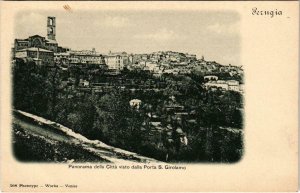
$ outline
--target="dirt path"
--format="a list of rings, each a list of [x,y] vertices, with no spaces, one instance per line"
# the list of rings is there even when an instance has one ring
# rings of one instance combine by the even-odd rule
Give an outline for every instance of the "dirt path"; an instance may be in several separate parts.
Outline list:
[[[16,110],[13,117],[13,124],[19,125],[23,129],[36,135],[43,136],[49,139],[56,141],[64,142],[75,146],[78,145],[82,146],[86,151],[91,152],[95,155],[110,162],[115,163],[138,163],[136,162],[149,163],[158,162],[157,160],[150,158],[145,157],[132,152],[127,151],[107,145],[102,142],[98,140],[90,140],[79,134],[74,132],[70,129],[59,124],[35,115],[28,113]]]

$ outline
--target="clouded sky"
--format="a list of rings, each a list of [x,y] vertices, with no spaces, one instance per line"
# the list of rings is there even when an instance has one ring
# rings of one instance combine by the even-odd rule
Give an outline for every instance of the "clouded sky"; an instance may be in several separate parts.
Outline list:
[[[234,12],[226,12],[170,11],[121,11],[67,12],[50,11],[46,12],[32,11],[34,12],[23,12],[18,14],[15,27],[15,38],[26,38],[32,35],[38,34],[46,37],[47,30],[46,25],[47,16],[56,16],[56,39],[60,46],[68,47],[72,49],[89,49],[96,48],[96,50],[104,54],[110,52],[125,51],[128,53],[148,53],[156,51],[165,51],[169,50],[195,54],[199,59],[203,55],[206,60],[212,60],[226,65],[231,64],[236,65],[240,65],[240,47],[239,24],[239,15]]]

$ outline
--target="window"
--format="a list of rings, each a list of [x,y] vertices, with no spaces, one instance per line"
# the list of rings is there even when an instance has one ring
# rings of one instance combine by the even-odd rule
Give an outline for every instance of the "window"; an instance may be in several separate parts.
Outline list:
[[[49,25],[53,25],[53,19],[51,18],[49,18]]]
[[[41,47],[42,45],[42,43],[40,39],[36,38],[35,40],[34,38],[32,42],[33,46],[34,47]]]

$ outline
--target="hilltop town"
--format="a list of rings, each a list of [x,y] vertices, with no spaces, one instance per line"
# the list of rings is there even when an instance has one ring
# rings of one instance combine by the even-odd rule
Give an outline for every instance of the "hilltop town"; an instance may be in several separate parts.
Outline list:
[[[169,51],[159,51],[151,53],[139,54],[120,52],[99,53],[93,48],[89,50],[75,50],[59,46],[56,40],[56,17],[48,17],[47,24],[47,38],[36,34],[25,39],[15,39],[12,54],[14,90],[14,108],[47,118],[67,126],[90,139],[98,139],[115,146],[163,161],[210,161],[233,162],[239,160],[242,154],[244,72],[242,66],[222,65],[215,61],[206,61],[204,57],[199,58],[194,54]]]
[[[13,55],[13,61],[20,59],[27,61],[33,61],[39,65],[45,65],[51,67],[56,66],[64,71],[68,71],[70,68],[77,67],[84,70],[93,68],[95,73],[102,71],[106,74],[113,75],[121,74],[124,70],[135,71],[142,71],[153,74],[153,76],[158,77],[162,76],[164,74],[181,75],[195,73],[203,75],[210,83],[204,85],[208,88],[214,87],[228,90],[243,91],[243,83],[242,79],[243,75],[243,71],[242,66],[224,65],[220,64],[215,61],[206,61],[203,56],[199,59],[193,54],[168,51],[161,51],[143,54],[129,54],[125,52],[118,52],[114,53],[110,52],[107,54],[98,53],[93,47],[91,50],[72,50],[72,49],[59,46],[56,40],[56,17],[48,17],[47,24],[47,37],[43,37],[39,35],[35,35],[31,36],[26,39],[15,39],[12,51]],[[83,80],[87,84],[88,80]],[[212,80],[211,78],[213,74],[214,78]]]

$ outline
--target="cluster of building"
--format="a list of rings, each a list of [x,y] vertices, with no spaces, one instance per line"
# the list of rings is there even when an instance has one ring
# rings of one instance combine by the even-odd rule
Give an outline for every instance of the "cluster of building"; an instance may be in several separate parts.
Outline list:
[[[15,39],[13,50],[13,58],[33,61],[39,64],[51,65],[58,64],[67,68],[71,65],[76,65],[84,67],[91,65],[95,65],[101,68],[107,69],[111,71],[121,71],[125,68],[132,70],[142,70],[149,71],[156,75],[167,74],[184,74],[189,73],[194,70],[205,73],[222,72],[227,72],[231,75],[242,73],[242,68],[235,66],[224,66],[214,62],[205,61],[203,56],[199,61],[194,54],[183,53],[170,51],[161,51],[148,54],[128,54],[125,52],[120,52],[104,54],[96,52],[95,47],[91,50],[84,50],[78,51],[59,46],[56,40],[56,17],[47,17],[47,37],[43,37],[39,35],[35,35],[31,36],[26,39]]]
[[[231,76],[243,74],[243,70],[242,67],[234,66],[230,65],[226,66],[219,64],[214,61],[205,61],[203,55],[201,59],[197,59],[196,55],[192,54],[169,51],[161,51],[148,54],[129,54],[125,52],[110,52],[107,54],[102,54],[98,52],[93,48],[90,50],[83,50],[79,51],[59,46],[56,40],[56,17],[47,17],[47,37],[43,37],[39,35],[35,35],[31,36],[26,39],[15,39],[12,51],[13,57],[15,59],[22,59],[28,61],[33,61],[38,64],[43,65],[53,66],[56,64],[66,70],[71,66],[87,67],[92,65],[101,69],[105,69],[107,73],[118,74],[125,68],[129,70],[139,70],[148,71],[156,76],[160,76],[163,74],[187,74],[193,71],[197,71],[205,75],[210,74],[227,73]],[[234,81],[225,81],[215,79],[217,80],[211,80],[204,85],[207,87],[216,87],[228,90],[238,90],[238,82]]]
[[[34,35],[29,37],[25,39],[15,39],[13,48],[12,49],[12,53],[13,61],[17,59],[21,59],[27,61],[32,61],[40,65],[55,66],[53,65],[58,64],[64,67],[68,67],[71,65],[87,66],[88,65],[96,65],[101,68],[107,68],[113,70],[122,70],[127,63],[128,58],[126,53],[109,53],[108,55],[104,55],[97,52],[94,48],[91,50],[83,50],[79,51],[73,50],[59,46],[56,40],[56,17],[47,17],[47,37],[43,37],[39,35]]]
[[[170,73],[174,74],[183,73],[187,73],[189,72],[187,66],[191,63],[197,60],[196,55],[192,55],[187,53],[186,54],[178,52],[168,51],[164,52],[162,51],[158,51],[160,52],[156,52],[149,54],[133,54],[129,55],[129,64],[131,65],[126,68],[131,69],[138,69],[150,71],[155,74]]]

